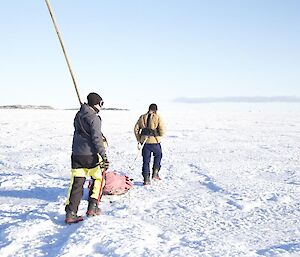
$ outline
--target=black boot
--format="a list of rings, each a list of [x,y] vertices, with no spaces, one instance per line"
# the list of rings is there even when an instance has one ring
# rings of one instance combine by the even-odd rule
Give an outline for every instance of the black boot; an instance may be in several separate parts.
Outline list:
[[[145,174],[143,173],[144,182],[142,183],[145,185],[150,185],[150,174]]]
[[[72,211],[67,207],[69,206],[66,206],[65,211],[66,211],[66,215],[65,222],[68,224],[77,223],[81,221],[83,221],[83,217],[81,216],[77,216],[77,213],[73,211]]]
[[[159,169],[158,168],[154,168],[152,174],[152,179],[155,180],[161,180],[161,178],[159,176]]]
[[[97,204],[96,200],[94,201],[95,200],[91,200],[90,202],[89,200],[88,208],[86,214],[88,216],[96,216],[101,214],[101,210],[98,206],[98,202]]]

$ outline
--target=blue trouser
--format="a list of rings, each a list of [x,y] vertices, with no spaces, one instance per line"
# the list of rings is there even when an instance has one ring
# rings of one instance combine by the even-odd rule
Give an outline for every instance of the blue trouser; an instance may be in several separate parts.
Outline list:
[[[150,174],[150,166],[151,154],[153,153],[154,158],[153,165],[153,169],[160,169],[161,165],[162,153],[161,144],[159,143],[155,143],[157,144],[145,144],[142,150],[143,162],[142,173],[145,174]]]

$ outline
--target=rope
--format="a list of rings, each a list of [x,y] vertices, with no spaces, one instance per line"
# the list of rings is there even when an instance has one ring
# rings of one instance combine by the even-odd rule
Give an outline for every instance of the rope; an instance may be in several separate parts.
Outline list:
[[[141,151],[145,144],[148,138],[149,137],[146,137],[139,150],[138,151],[138,152],[133,162],[129,167],[129,169],[131,169],[132,171],[133,167],[133,166],[135,162],[139,156]]]

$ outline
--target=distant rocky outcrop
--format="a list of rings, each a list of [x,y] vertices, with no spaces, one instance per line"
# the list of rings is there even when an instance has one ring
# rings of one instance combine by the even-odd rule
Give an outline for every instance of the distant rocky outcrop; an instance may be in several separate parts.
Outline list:
[[[54,108],[50,106],[38,105],[2,105],[4,106],[0,106],[0,109],[37,109],[50,110],[54,110]]]
[[[58,109],[51,107],[53,106],[39,105],[2,105],[4,106],[0,106],[0,109],[29,109],[46,110],[56,110]],[[102,110],[122,111],[129,111],[129,109],[123,108],[117,108],[111,107],[113,108],[103,108]],[[66,110],[77,110],[80,108],[66,108],[68,109],[63,109]]]
[[[120,111],[129,111],[129,109],[123,108],[103,108],[100,110],[105,110]],[[64,110],[79,110],[79,106],[78,108],[68,108]]]
[[[114,110],[119,111],[129,111],[129,109],[123,108],[103,108],[103,110],[111,110],[116,111]]]

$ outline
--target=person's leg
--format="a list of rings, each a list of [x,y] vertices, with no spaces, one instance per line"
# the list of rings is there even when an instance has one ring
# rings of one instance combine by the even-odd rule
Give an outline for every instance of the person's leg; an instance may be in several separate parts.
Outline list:
[[[152,149],[154,157],[153,168],[153,169],[157,169],[159,170],[161,166],[162,152],[161,144],[159,143],[157,144],[153,144]]]
[[[90,198],[93,193],[93,191],[95,179],[94,180],[91,176],[90,181],[88,186],[89,192],[89,198],[87,199],[91,199]]]
[[[86,175],[85,169],[72,169],[71,172],[71,178],[66,204],[66,209],[67,209],[76,213],[77,213],[81,198],[82,198],[83,194],[83,186],[85,182],[85,173]]]
[[[71,179],[67,197],[66,205],[65,209],[66,213],[66,217],[65,222],[70,223],[78,222],[84,219],[80,216],[77,216],[77,213],[80,202],[83,195],[83,186],[85,182],[86,177],[86,170],[84,169],[72,169],[71,172]]]
[[[98,206],[103,190],[104,184],[105,186],[105,181],[102,175],[102,171],[99,166],[94,167],[96,168],[89,169],[89,174],[91,175],[93,183],[92,184],[90,190],[89,199],[89,203],[87,213],[88,216],[92,216],[99,215],[101,211],[99,207]]]
[[[150,169],[151,151],[151,144],[145,144],[142,150],[143,162],[142,173],[144,180],[144,184],[150,184]]]
[[[151,152],[151,144],[145,144],[142,150],[143,163],[142,172],[144,174],[150,174],[150,168]]]
[[[156,144],[153,144],[152,149],[154,157],[152,173],[152,178],[155,179],[160,180],[159,173],[159,171],[161,167],[162,151],[160,143]]]

